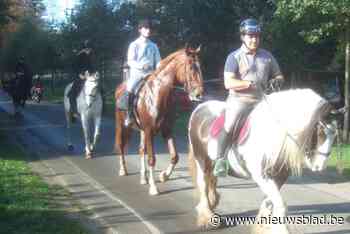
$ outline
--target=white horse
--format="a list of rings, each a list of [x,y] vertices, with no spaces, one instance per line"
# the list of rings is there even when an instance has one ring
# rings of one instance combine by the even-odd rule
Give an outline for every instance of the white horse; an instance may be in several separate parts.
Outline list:
[[[93,152],[95,148],[100,135],[100,131],[102,111],[103,106],[101,93],[99,89],[99,74],[97,73],[87,76],[82,89],[77,98],[77,110],[80,116],[85,140],[85,154],[87,159],[91,158]],[[71,141],[71,137],[70,128],[72,123],[73,117],[73,113],[72,113],[68,95],[73,83],[69,83],[65,89],[64,96],[64,103],[65,113],[67,124],[67,143],[69,151],[74,149],[73,145]],[[94,130],[94,134],[93,141],[91,141],[91,121],[93,121]]]
[[[262,203],[258,217],[267,209],[270,216],[285,218],[286,214],[286,208],[279,190],[285,182],[290,174],[299,175],[302,171],[304,162],[312,171],[320,171],[324,169],[336,134],[335,127],[327,117],[330,112],[331,108],[327,101],[310,89],[298,89],[279,92],[266,96],[254,109],[249,116],[249,133],[244,140],[240,140],[237,147],[231,147],[228,153],[228,158],[230,165],[230,175],[242,178],[253,179],[264,193],[266,197]],[[198,226],[207,226],[211,224],[210,219],[215,216],[213,211],[219,201],[219,195],[216,190],[217,178],[213,176],[212,154],[216,154],[216,142],[211,142],[209,135],[212,124],[216,118],[222,114],[226,103],[217,101],[208,101],[198,106],[191,115],[189,126],[189,148],[190,167],[194,182],[198,189],[201,198],[197,206],[198,218]],[[288,233],[287,225],[275,225],[273,233]]]

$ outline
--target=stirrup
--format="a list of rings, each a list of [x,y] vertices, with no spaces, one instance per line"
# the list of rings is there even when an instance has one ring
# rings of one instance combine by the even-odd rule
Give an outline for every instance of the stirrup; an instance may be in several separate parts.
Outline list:
[[[229,163],[227,159],[223,158],[216,159],[213,171],[213,175],[217,177],[226,177],[228,175],[229,167]]]
[[[124,126],[127,127],[131,125],[133,121],[132,120],[130,117],[127,117],[124,121]]]

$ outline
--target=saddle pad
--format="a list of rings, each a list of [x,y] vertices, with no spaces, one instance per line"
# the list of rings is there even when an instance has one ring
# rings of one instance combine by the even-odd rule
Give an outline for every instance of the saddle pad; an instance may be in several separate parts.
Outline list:
[[[224,126],[225,120],[225,112],[223,112],[220,116],[215,119],[210,127],[210,136],[213,138],[217,138],[217,137],[221,130]],[[250,124],[250,118],[247,118],[244,122],[243,126],[239,129],[239,133],[236,139],[232,139],[239,145],[243,144],[248,137],[249,135],[251,125]]]
[[[237,144],[240,145],[244,143],[247,138],[248,138],[251,126],[250,123],[250,118],[248,117],[245,121],[239,132],[239,134],[237,140]]]
[[[214,138],[216,138],[218,134],[219,134],[221,130],[224,126],[225,120],[225,113],[224,111],[221,115],[214,120],[210,128],[210,136]]]

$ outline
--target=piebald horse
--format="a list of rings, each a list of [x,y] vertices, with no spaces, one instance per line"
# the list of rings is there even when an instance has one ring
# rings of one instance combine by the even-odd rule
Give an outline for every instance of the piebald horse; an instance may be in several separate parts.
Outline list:
[[[266,209],[270,215],[277,217],[286,217],[286,208],[279,190],[286,181],[290,174],[300,175],[304,164],[313,171],[320,171],[324,169],[336,134],[335,127],[329,118],[331,107],[327,101],[310,89],[296,89],[277,92],[266,96],[261,102],[257,104],[248,117],[248,134],[244,140],[240,139],[238,146],[229,148],[228,155],[231,176],[254,180],[266,197],[262,203],[259,213]],[[212,149],[207,146],[212,122],[224,112],[225,102],[209,101],[199,105],[192,113],[189,123],[189,164],[194,183],[199,192],[199,202],[196,208],[198,213],[197,222],[200,227],[208,227],[214,214],[214,210],[219,202],[219,195],[216,190],[217,178],[213,176],[213,163],[209,156]],[[272,233],[289,233],[286,225],[277,225],[279,229]]]
[[[132,126],[140,130],[141,134],[140,146],[139,150],[141,163],[140,174],[141,178],[140,183],[145,184],[149,183],[149,195],[155,195],[159,194],[154,178],[154,170],[156,162],[153,143],[154,137],[159,131],[167,143],[171,157],[171,162],[167,169],[161,172],[159,181],[163,182],[168,179],[178,161],[178,155],[172,133],[172,127],[175,119],[174,106],[174,89],[176,85],[184,86],[185,91],[187,92],[191,100],[197,100],[201,99],[203,91],[203,83],[202,76],[198,54],[200,49],[194,49],[186,47],[185,49],[181,49],[171,54],[160,62],[159,66],[152,74],[145,78],[146,80],[138,93],[136,104],[134,111],[136,118],[137,125]],[[126,128],[123,123],[126,116],[124,111],[120,110],[118,106],[118,100],[122,95],[125,90],[125,82],[117,88],[115,93],[116,103],[116,135],[115,144],[117,152],[120,154],[120,163],[119,176],[127,175],[125,156],[125,150],[129,135],[130,128]],[[147,181],[145,166],[145,154],[146,150],[148,157],[149,181]]]

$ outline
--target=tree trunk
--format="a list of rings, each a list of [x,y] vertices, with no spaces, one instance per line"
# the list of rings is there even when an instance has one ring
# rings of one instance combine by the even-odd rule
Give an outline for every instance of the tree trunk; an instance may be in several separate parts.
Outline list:
[[[346,27],[346,40],[345,59],[345,77],[344,94],[346,110],[344,118],[343,138],[343,142],[348,142],[349,124],[349,82],[350,76],[349,78],[350,68],[350,31],[349,27]]]

